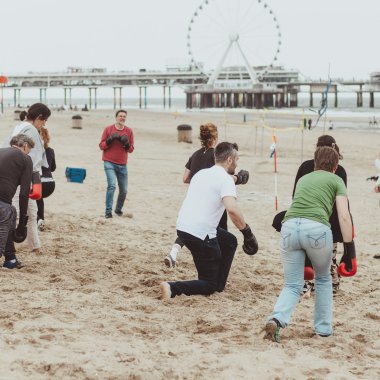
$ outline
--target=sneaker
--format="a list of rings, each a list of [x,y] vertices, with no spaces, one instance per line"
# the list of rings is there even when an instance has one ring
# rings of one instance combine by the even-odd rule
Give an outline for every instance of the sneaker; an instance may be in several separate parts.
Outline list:
[[[176,261],[169,255],[167,255],[164,259],[164,261],[165,265],[169,268],[175,268],[176,266]]]
[[[315,290],[314,287],[314,282],[312,281],[305,281],[304,284],[303,288],[303,292],[302,296],[308,295]]]
[[[265,329],[265,334],[264,339],[266,339],[279,343],[279,337],[281,325],[280,325],[279,321],[274,318],[268,321],[265,326],[264,331]]]
[[[120,210],[119,212],[119,210],[115,210],[115,214],[119,216],[122,216],[123,214],[124,213]]]
[[[14,260],[9,260],[4,262],[3,264],[3,268],[10,269],[20,269],[24,266],[21,262],[16,259]]]
[[[46,225],[43,219],[39,219],[37,223],[37,224],[39,231],[41,231],[45,230]]]
[[[112,218],[112,213],[108,212],[106,212],[105,217],[107,219]]]

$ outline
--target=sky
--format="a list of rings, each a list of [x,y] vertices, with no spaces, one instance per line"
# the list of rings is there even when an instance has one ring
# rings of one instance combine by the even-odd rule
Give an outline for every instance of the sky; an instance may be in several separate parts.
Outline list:
[[[187,32],[190,19],[203,0],[1,0],[0,17],[1,48],[0,53],[0,75],[34,72],[64,72],[69,66],[102,67],[110,71],[148,69],[164,70],[167,65],[184,65],[188,63]],[[380,70],[380,56],[378,38],[380,26],[380,0],[349,1],[343,0],[266,0],[276,16],[280,25],[282,46],[277,62],[288,69],[297,69],[307,78],[318,79],[327,77],[329,73],[332,78],[357,79],[368,79],[371,72]],[[229,5],[234,7],[241,0],[229,0]],[[218,2],[222,6],[227,0],[208,0]],[[211,31],[204,27],[205,39]],[[251,0],[257,5],[257,0]]]

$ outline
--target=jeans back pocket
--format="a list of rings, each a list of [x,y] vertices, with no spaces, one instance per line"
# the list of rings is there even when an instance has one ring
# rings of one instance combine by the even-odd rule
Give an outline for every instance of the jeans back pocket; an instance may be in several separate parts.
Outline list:
[[[326,232],[324,232],[324,233],[316,235],[307,235],[308,240],[311,248],[316,249],[321,249],[325,247],[326,245]]]
[[[285,250],[289,248],[290,244],[291,233],[283,233],[285,234],[281,234],[280,247],[281,248]]]

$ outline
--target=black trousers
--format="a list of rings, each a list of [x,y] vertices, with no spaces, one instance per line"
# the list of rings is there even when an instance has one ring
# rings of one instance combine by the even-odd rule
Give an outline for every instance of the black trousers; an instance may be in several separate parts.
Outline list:
[[[224,290],[228,277],[232,263],[237,247],[237,240],[235,236],[227,231],[218,227],[216,237],[210,239],[208,236],[203,240],[185,232],[177,230],[177,234],[186,247],[190,250],[198,273],[198,280],[169,282],[171,290],[172,297],[183,294],[188,295],[209,295],[216,291],[220,292]]]
[[[228,219],[227,215],[227,211],[225,209],[221,218],[218,226],[226,231],[228,231],[227,221]],[[175,243],[181,246],[181,249],[184,245],[184,244],[178,236],[176,237]]]

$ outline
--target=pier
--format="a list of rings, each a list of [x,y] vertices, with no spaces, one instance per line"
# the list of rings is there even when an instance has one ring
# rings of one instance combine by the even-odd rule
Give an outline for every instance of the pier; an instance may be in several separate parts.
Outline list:
[[[46,102],[48,88],[62,88],[62,99],[63,105],[68,106],[72,104],[72,93],[77,88],[88,88],[88,104],[90,109],[97,109],[97,91],[99,87],[108,87],[113,89],[113,105],[115,109],[122,106],[123,101],[123,89],[131,86],[139,88],[139,108],[148,108],[148,97],[147,92],[149,87],[162,87],[162,108],[171,108],[171,92],[173,87],[181,87],[186,94],[186,108],[231,108],[298,107],[298,94],[307,92],[309,96],[309,107],[318,107],[314,98],[314,94],[323,94],[326,89],[327,81],[317,80],[300,80],[298,71],[287,71],[282,68],[274,68],[265,75],[257,84],[248,86],[244,79],[237,81],[217,80],[213,86],[207,84],[208,76],[199,71],[189,68],[176,67],[161,71],[155,70],[150,71],[142,69],[136,72],[128,71],[112,72],[108,73],[105,69],[91,69],[69,68],[67,72],[61,73],[31,73],[20,75],[7,75],[7,83],[2,83],[2,89],[13,89],[13,99],[15,107],[20,104],[21,91],[25,88],[39,88],[39,101]],[[380,73],[373,73],[368,80],[332,80],[329,95],[333,94],[334,100],[330,107],[338,107],[340,89],[347,88],[357,96],[357,108],[363,107],[363,94],[369,94],[369,108],[375,108],[375,93],[380,92]]]

